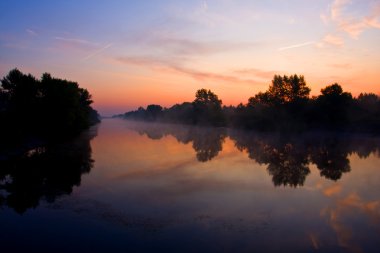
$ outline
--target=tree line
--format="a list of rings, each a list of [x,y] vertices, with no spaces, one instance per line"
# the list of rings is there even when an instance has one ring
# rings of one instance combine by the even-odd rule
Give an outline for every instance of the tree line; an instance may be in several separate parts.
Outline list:
[[[48,140],[55,139],[77,134],[92,125],[99,121],[97,112],[91,106],[92,102],[90,93],[86,89],[80,88],[78,83],[53,77],[45,72],[39,80],[30,74],[25,74],[17,69],[12,69],[6,76],[1,79],[0,94],[0,136],[2,140],[2,144],[7,147],[11,144],[22,142],[29,139],[41,139]]]
[[[152,121],[224,127],[232,127],[265,131],[283,130],[288,131],[320,130],[337,131],[375,132],[380,130],[380,97],[373,93],[362,93],[357,97],[353,97],[351,93],[343,91],[343,87],[336,83],[329,85],[322,89],[319,96],[310,97],[311,89],[307,86],[304,76],[295,75],[275,75],[267,91],[259,93],[249,98],[246,104],[241,103],[236,106],[225,106],[215,93],[206,89],[201,89],[196,92],[194,101],[175,105],[169,108],[164,108],[159,105],[151,104],[145,108],[141,107],[137,110],[114,116],[133,120]]]

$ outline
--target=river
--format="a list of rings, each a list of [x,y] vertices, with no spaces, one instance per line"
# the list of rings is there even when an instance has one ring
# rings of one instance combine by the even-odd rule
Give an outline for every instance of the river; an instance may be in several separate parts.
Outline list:
[[[104,119],[100,124],[92,128],[76,139],[62,144],[38,148],[21,157],[5,162],[0,169],[0,234],[1,252],[285,252],[379,252],[380,242],[380,139],[369,135],[299,134],[259,133],[219,128],[206,128],[174,125],[131,122],[118,119]]]

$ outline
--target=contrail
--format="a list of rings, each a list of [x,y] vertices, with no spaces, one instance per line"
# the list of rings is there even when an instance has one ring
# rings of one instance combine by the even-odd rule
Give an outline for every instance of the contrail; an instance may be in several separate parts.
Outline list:
[[[37,36],[38,35],[34,30],[30,29],[26,29],[26,32],[30,34],[30,35]]]
[[[282,47],[278,49],[278,51],[282,51],[290,49],[302,47],[314,44],[316,43],[313,41],[309,41],[311,42],[307,42],[299,44],[289,46],[285,47]]]
[[[58,37],[54,37],[54,39],[67,42],[75,43],[84,44],[93,45],[94,43],[89,42],[89,41],[76,38],[70,38]]]
[[[114,44],[112,43],[110,43],[108,44],[102,48],[87,56],[82,59],[84,61],[89,59],[99,54],[105,50],[109,48]]]

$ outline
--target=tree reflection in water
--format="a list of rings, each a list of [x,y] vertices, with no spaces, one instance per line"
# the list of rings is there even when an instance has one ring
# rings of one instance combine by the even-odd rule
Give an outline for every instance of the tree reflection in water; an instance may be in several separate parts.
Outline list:
[[[93,165],[94,161],[91,156],[91,151],[90,140],[96,136],[97,131],[95,126],[76,139],[63,143],[47,145],[47,146],[34,149],[20,156],[0,161],[0,206],[7,206],[19,213],[24,213],[27,209],[37,207],[42,199],[52,203],[59,196],[71,193],[74,186],[79,186],[81,182],[81,176],[85,173],[89,173]]]
[[[197,160],[201,162],[206,162],[211,160],[217,156],[222,150],[223,144],[225,139],[227,135],[225,128],[200,127],[192,126],[182,126],[170,124],[161,124],[157,123],[152,125],[145,123],[132,122],[127,126],[131,129],[136,131],[142,135],[146,134],[150,139],[157,140],[169,135],[173,136],[179,142],[185,144],[192,142],[192,146],[196,153]]]
[[[367,157],[372,153],[378,153],[380,144],[376,138],[371,138],[354,135],[313,134],[303,134],[295,136],[291,136],[276,134],[270,136],[256,133],[236,132],[229,135],[235,142],[236,147],[240,150],[246,150],[250,158],[261,164],[268,164],[267,170],[272,177],[275,186],[284,185],[288,185],[294,187],[303,185],[307,175],[310,173],[309,164],[315,164],[320,171],[320,175],[328,179],[336,181],[340,179],[343,174],[350,171],[350,162],[348,158],[349,154],[358,154],[359,157]]]
[[[316,145],[311,148],[310,157],[311,162],[315,164],[320,171],[320,175],[327,178],[335,181],[340,179],[342,176],[342,174],[350,171],[350,162],[347,156],[351,153],[355,153],[358,152],[354,149],[351,150],[350,143],[346,143],[348,142],[334,137],[327,139],[323,139],[318,142],[318,145]]]
[[[310,174],[310,164],[315,164],[320,171],[321,176],[334,181],[339,180],[343,174],[350,171],[350,163],[348,156],[352,154],[356,154],[361,158],[366,158],[372,153],[379,155],[380,144],[377,138],[372,138],[355,135],[314,134],[286,135],[278,133],[264,134],[262,133],[233,130],[222,128],[206,128],[191,126],[183,126],[168,124],[148,124],[144,123],[130,122],[127,126],[141,134],[145,134],[152,139],[160,139],[165,136],[170,135],[174,137],[181,143],[187,144],[192,142],[192,146],[196,153],[197,160],[201,162],[206,162],[211,160],[217,156],[222,149],[224,141],[227,136],[234,141],[235,145],[238,150],[247,152],[250,159],[255,160],[258,164],[267,165],[267,170],[275,186],[287,186],[294,187],[303,186],[307,176]]]
[[[249,154],[249,158],[254,160],[261,165],[266,164],[268,165],[267,170],[272,177],[273,184],[276,186],[290,186],[294,187],[303,185],[307,175],[310,173],[308,155],[305,151],[306,149],[305,143],[292,141],[287,138],[283,138],[275,135],[274,136],[260,135],[252,132],[250,133],[235,131],[231,131],[230,136],[234,141],[237,148],[241,151],[245,151]]]

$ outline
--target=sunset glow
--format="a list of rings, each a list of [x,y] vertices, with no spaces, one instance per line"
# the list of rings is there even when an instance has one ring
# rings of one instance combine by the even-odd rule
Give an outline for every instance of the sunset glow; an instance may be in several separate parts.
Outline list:
[[[318,95],[322,87],[337,82],[346,90],[356,96],[362,92],[380,93],[380,0],[322,0],[318,1],[290,0],[251,1],[247,0],[219,0],[179,1],[169,0],[147,1],[102,1],[98,0],[68,1],[38,1],[38,5],[33,1],[0,1],[0,77],[4,76],[11,69],[16,68],[39,77],[46,71],[58,77],[76,81],[93,95],[94,107],[103,115],[107,116],[155,103],[168,106],[185,101],[192,101],[196,90],[200,88],[212,89],[222,100],[225,105],[246,103],[248,98],[260,91],[265,91],[275,74],[296,74],[304,75],[313,95]]]

